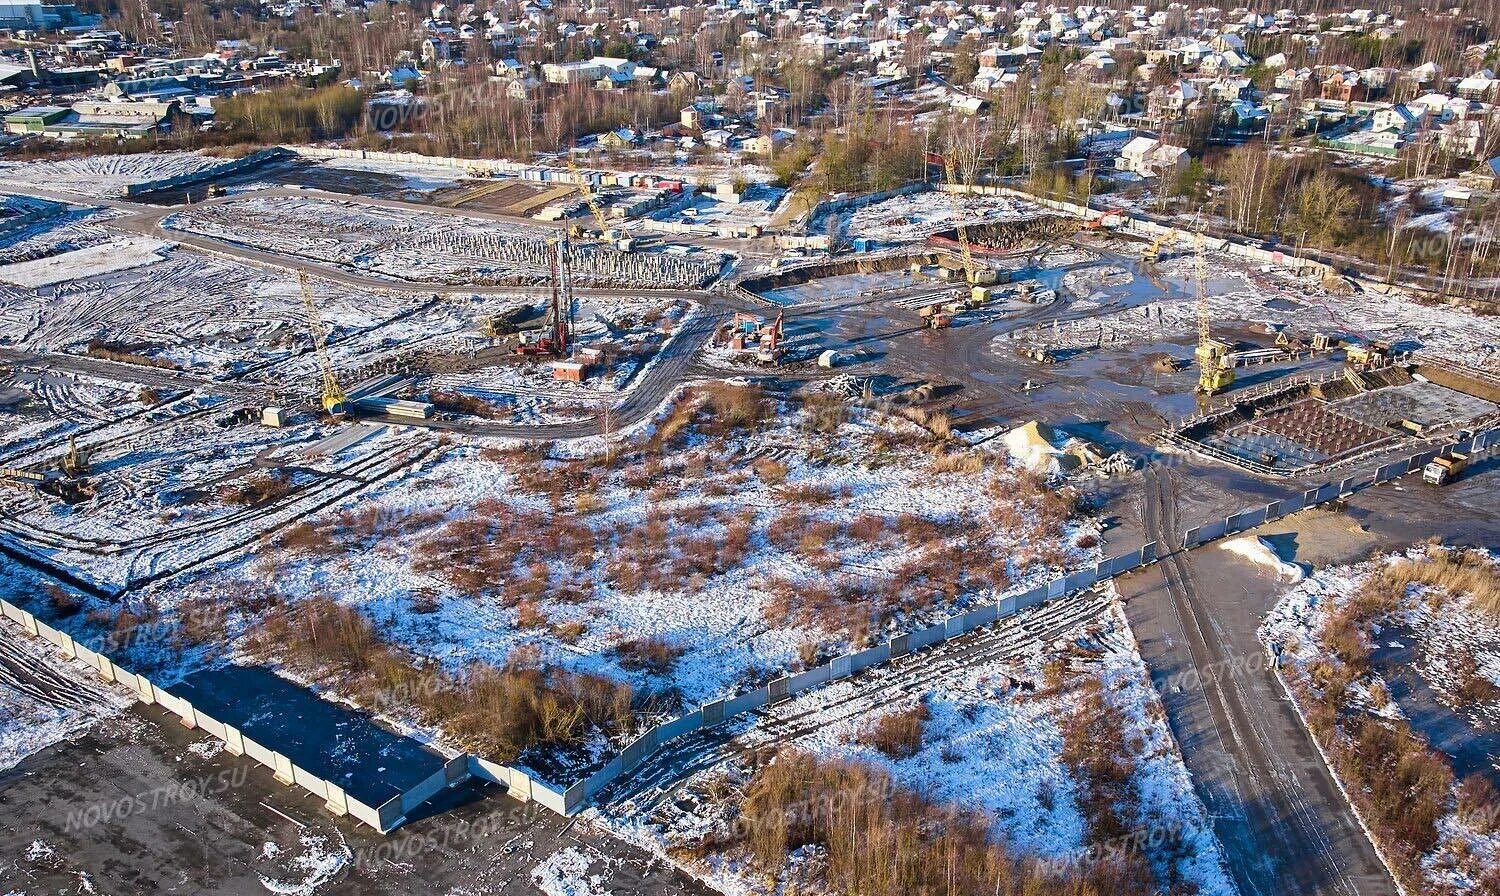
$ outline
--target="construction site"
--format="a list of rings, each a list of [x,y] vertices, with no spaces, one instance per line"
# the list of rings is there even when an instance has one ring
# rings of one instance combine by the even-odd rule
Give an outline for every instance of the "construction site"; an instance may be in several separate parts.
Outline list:
[[[1193,826],[1191,848],[1158,859],[1205,892],[1231,892],[1229,876],[1261,874],[1230,841],[1238,823],[1199,782],[1234,778],[1175,745],[1211,739],[1194,725],[1256,707],[1203,708],[1218,692],[1157,692],[1162,668],[1259,647],[1213,640],[1255,636],[1251,613],[1193,588],[1189,554],[1220,584],[1256,571],[1213,554],[1213,541],[1275,520],[1283,502],[1328,523],[1303,543],[1349,553],[1410,535],[1411,523],[1453,508],[1481,532],[1493,532],[1491,431],[1500,421],[1500,365],[1494,319],[1207,236],[1200,228],[1123,221],[974,184],[950,158],[938,178],[859,202],[830,198],[782,233],[760,232],[787,195],[723,188],[560,164],[474,170],[383,159],[279,157],[220,176],[198,155],[0,169],[19,220],[0,252],[0,549],[18,584],[1,596],[79,643],[142,618],[175,633],[112,659],[169,689],[196,675],[248,666],[423,744],[421,787],[382,767],[359,793],[397,793],[362,829],[336,810],[354,789],[316,785],[352,843],[440,821],[425,782],[487,787],[589,819],[599,833],[669,861],[718,814],[712,796],[754,750],[791,745],[836,757],[856,752],[879,719],[927,706],[934,734],[890,768],[903,784],[974,793],[1005,834],[1060,862],[1082,851],[1085,802],[1061,757],[1059,717],[1080,711],[1097,677],[1127,716],[1151,816]],[[497,734],[516,696],[481,701],[463,688],[519,676],[580,707],[542,735]],[[277,621],[301,608],[366,620],[371,661],[338,665]],[[437,675],[444,699],[372,702],[371,668]],[[197,642],[176,635],[202,603],[223,610]],[[345,773],[308,751],[297,760],[310,781]],[[206,687],[187,705],[222,723]],[[1198,623],[1185,635],[1157,631],[1166,617]]]

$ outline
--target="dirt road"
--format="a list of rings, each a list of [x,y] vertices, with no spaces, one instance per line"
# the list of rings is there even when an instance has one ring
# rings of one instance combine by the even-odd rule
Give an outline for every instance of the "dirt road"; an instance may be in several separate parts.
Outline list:
[[[1182,552],[1173,471],[1153,468],[1145,472],[1141,514],[1147,535],[1170,549],[1159,565],[1119,580],[1126,611],[1200,795],[1207,806],[1235,878],[1245,896],[1340,894],[1347,896],[1395,896],[1395,887],[1336,787],[1299,718],[1286,701],[1256,637],[1260,618],[1281,588],[1259,578],[1217,548]]]

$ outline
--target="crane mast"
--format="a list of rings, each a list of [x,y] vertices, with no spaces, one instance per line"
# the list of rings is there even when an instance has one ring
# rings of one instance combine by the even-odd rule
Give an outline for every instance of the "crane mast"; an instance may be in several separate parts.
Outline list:
[[[1234,381],[1233,345],[1226,341],[1213,338],[1207,296],[1206,240],[1201,230],[1195,233],[1195,272],[1196,286],[1195,305],[1198,333],[1198,343],[1195,354],[1200,370],[1199,380],[1196,390],[1201,396],[1211,396],[1228,388]]]
[[[322,382],[322,405],[329,414],[336,416],[344,415],[348,409],[348,398],[342,387],[338,383],[326,345],[327,331],[315,302],[309,279],[305,271],[299,271],[298,277],[302,300],[315,355],[320,369]]]

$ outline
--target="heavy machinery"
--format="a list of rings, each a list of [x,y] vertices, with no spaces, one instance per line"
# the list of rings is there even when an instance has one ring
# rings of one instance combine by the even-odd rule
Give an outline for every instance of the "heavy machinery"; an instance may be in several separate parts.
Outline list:
[[[574,300],[568,256],[569,241],[565,238],[548,240],[551,275],[551,291],[548,308],[541,329],[523,332],[515,352],[524,355],[550,355],[554,357],[565,357],[572,346],[572,320]]]
[[[568,159],[568,167],[578,187],[580,194],[595,220],[600,238],[619,251],[629,252],[634,250],[634,239],[622,228],[611,228],[587,178],[580,170],[570,155]],[[575,224],[570,230],[570,236],[581,238],[584,234],[581,226]]]
[[[952,324],[953,313],[947,309],[945,303],[940,302],[922,306],[919,310],[923,328],[937,330],[947,329]]]
[[[1459,476],[1468,465],[1469,458],[1467,454],[1454,451],[1451,455],[1436,457],[1424,466],[1422,476],[1424,483],[1436,486],[1442,486],[1451,482]]]
[[[1177,240],[1178,234],[1175,228],[1169,230],[1155,238],[1152,243],[1142,250],[1141,259],[1142,263],[1153,264],[1158,263],[1161,259],[1161,254],[1164,248]]]
[[[783,326],[784,318],[783,311],[779,311],[771,325],[765,328],[760,337],[760,341],[755,354],[756,361],[761,364],[769,366],[779,364],[784,354],[782,343],[784,336]]]
[[[78,447],[74,437],[71,434],[68,438],[68,451],[62,462],[62,471],[70,477],[76,478],[88,473],[89,459],[87,454]]]
[[[1228,388],[1234,381],[1234,347],[1232,343],[1212,337],[1206,290],[1207,279],[1206,262],[1206,242],[1202,233],[1198,231],[1195,235],[1196,269],[1196,313],[1198,328],[1198,342],[1195,354],[1200,370],[1199,381],[1195,391],[1203,396],[1212,396]]]
[[[988,267],[981,269],[976,265],[969,240],[967,226],[964,222],[965,213],[960,195],[952,153],[948,153],[944,158],[945,177],[950,188],[949,195],[954,208],[955,231],[960,248],[965,277],[970,289],[971,298],[979,305],[989,300],[990,287],[997,281],[998,275]]]
[[[347,395],[337,380],[326,345],[327,333],[316,304],[306,271],[299,271],[298,277],[305,314],[313,347],[321,373],[322,385],[321,401],[325,410],[335,418],[347,415],[350,405]]]

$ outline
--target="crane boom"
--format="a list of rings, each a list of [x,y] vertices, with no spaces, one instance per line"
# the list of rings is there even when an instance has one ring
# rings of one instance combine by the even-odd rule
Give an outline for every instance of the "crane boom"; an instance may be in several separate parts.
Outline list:
[[[971,285],[976,285],[976,270],[968,237],[967,227],[964,221],[964,207],[957,188],[958,186],[952,152],[944,156],[945,175],[950,189],[949,193],[954,210],[957,238],[960,246],[962,261],[967,282]]]
[[[607,220],[596,198],[588,179],[584,176],[569,154],[567,165],[577,184],[581,195],[596,221],[601,237],[605,235],[609,229]]]
[[[315,302],[309,279],[305,271],[299,271],[298,280],[311,340],[321,373],[322,385],[322,404],[329,414],[338,416],[347,413],[348,398],[342,387],[338,383],[326,345],[327,332]]]

